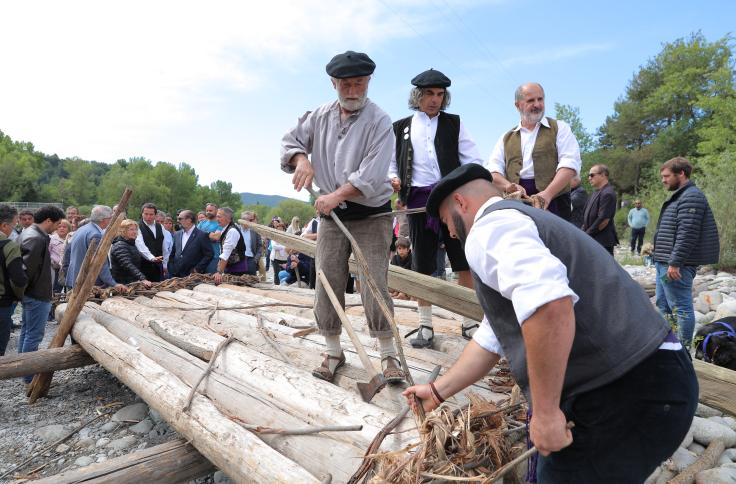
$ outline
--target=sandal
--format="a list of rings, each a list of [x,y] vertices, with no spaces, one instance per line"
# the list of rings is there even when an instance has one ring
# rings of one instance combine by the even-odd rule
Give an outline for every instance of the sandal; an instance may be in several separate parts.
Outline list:
[[[433,327],[425,325],[420,324],[419,327],[411,331],[404,336],[406,338],[413,334],[417,333],[416,337],[409,340],[410,344],[413,348],[431,348],[433,345],[433,340],[434,334]],[[426,328],[432,332],[432,335],[428,338],[424,338],[422,328]]]
[[[462,337],[467,340],[472,340],[472,335],[468,334],[468,331],[479,328],[479,324],[478,323],[468,326],[462,326],[461,333],[462,331]]]
[[[326,353],[322,353],[325,358],[322,362],[320,367],[317,368],[312,371],[312,375],[316,378],[332,383],[335,377],[336,371],[345,364],[346,360],[344,353],[345,352],[341,352],[340,357],[332,356]],[[329,366],[329,360],[339,360],[336,366],[334,372],[330,371]]]
[[[383,370],[383,374],[385,379],[387,383],[403,383],[405,379],[405,375],[403,370],[401,368],[400,361],[395,357],[391,356],[387,356],[381,360]]]

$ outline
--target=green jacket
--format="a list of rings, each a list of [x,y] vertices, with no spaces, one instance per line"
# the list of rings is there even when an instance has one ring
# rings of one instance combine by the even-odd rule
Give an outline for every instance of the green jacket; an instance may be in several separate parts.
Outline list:
[[[23,264],[22,260],[20,247],[18,243],[9,239],[4,233],[0,232],[0,306],[6,307],[11,305],[14,302],[22,299],[28,281]]]

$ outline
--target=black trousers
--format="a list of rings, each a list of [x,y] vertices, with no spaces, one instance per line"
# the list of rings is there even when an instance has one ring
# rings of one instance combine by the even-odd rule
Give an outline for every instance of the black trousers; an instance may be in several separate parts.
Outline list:
[[[698,385],[691,360],[686,351],[656,350],[653,354],[620,378],[607,385],[567,399],[560,405],[568,420],[574,422],[573,443],[568,447],[545,457],[540,456],[536,475],[540,484],[553,483],[641,483],[666,459],[672,455],[684,438],[691,424],[698,401]]]
[[[631,238],[630,245],[632,254],[636,250],[637,254],[640,254],[644,238],[646,227],[640,228],[631,228]]]
[[[149,261],[142,258],[141,263],[141,272],[145,275],[147,280],[151,282],[160,282],[162,279],[161,264],[157,264]]]

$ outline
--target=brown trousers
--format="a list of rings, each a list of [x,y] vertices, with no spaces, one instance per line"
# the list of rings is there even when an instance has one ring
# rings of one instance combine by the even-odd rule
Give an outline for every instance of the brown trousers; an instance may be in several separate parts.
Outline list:
[[[372,275],[393,315],[393,302],[388,293],[387,278],[389,259],[389,251],[392,235],[392,221],[390,216],[385,216],[344,222],[348,230],[355,239],[366,259]],[[316,263],[317,271],[322,270],[334,291],[343,309],[345,302],[345,290],[349,271],[348,260],[352,250],[349,241],[331,218],[323,217],[319,226],[316,253]],[[317,278],[314,312],[321,335],[340,335],[342,330],[340,320],[331,303],[321,281]],[[390,325],[364,281],[360,286],[361,297],[371,336],[380,338],[393,336]]]

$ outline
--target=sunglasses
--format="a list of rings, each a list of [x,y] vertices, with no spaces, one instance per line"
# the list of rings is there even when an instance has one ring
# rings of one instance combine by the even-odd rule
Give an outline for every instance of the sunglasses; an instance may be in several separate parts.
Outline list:
[[[588,176],[588,178],[592,178],[597,175],[599,174],[597,173],[589,173]]]

